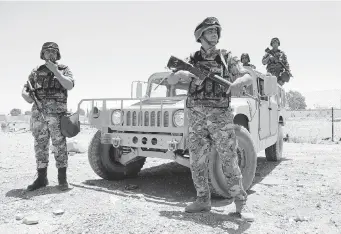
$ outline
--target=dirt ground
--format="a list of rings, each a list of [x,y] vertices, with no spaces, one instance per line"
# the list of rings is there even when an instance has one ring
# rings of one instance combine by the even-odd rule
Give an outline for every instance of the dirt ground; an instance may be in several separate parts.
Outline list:
[[[87,157],[87,152],[69,156],[68,182],[73,186],[72,190],[60,193],[57,189],[57,174],[54,158],[50,156],[50,164],[48,172],[49,186],[34,192],[25,192],[25,187],[35,179],[35,162],[31,132],[14,133],[10,132],[0,132],[0,233],[149,233],[206,233],[291,233],[341,233],[341,182],[340,178],[341,158],[341,145],[329,145],[284,143],[284,159],[280,162],[274,163],[266,162],[263,151],[259,153],[256,176],[248,197],[248,206],[255,214],[255,222],[249,223],[234,219],[230,214],[235,208],[233,204],[228,205],[222,200],[214,199],[212,212],[200,214],[188,214],[183,211],[186,204],[194,200],[196,195],[189,169],[168,160],[148,159],[139,177],[122,181],[106,181],[97,176],[90,167]],[[87,147],[94,131],[90,129],[84,129],[75,139]],[[39,224],[26,225],[21,218],[35,218]],[[131,185],[138,185],[137,190],[126,189]],[[62,214],[58,215],[53,213],[62,208]]]

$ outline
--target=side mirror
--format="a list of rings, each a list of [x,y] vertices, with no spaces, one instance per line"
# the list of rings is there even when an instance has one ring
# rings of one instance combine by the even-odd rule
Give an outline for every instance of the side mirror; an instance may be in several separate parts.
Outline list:
[[[266,76],[265,80],[264,81],[264,95],[267,96],[272,96],[276,94],[277,94],[278,89],[277,84],[277,77],[275,76]]]
[[[136,98],[142,98],[142,83],[140,82],[138,82],[136,88]]]

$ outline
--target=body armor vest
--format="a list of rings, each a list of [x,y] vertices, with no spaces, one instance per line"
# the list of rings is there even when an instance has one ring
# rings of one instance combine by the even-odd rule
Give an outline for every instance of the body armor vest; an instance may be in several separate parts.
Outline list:
[[[36,74],[37,76],[34,87],[36,92],[37,98],[41,100],[42,99],[53,99],[60,102],[67,102],[67,91],[54,76],[53,72],[51,72],[44,64],[37,69]],[[57,70],[62,70],[66,68],[65,66],[59,65]]]
[[[198,105],[214,107],[229,107],[230,98],[231,94],[226,94],[227,88],[215,82],[208,78],[199,86],[195,85],[194,81],[191,81],[189,86],[187,103],[187,107],[193,107],[194,105]],[[219,54],[212,60],[208,60],[203,58],[200,51],[197,51],[192,58],[193,65],[200,68],[200,65],[204,65],[210,68],[210,71],[220,76],[229,80],[228,73],[227,69],[223,63]]]

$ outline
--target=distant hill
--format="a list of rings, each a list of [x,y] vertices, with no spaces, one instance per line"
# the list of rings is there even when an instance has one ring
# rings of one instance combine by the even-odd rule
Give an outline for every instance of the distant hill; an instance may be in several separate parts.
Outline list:
[[[317,107],[328,108],[334,107],[335,108],[341,108],[341,89],[334,89],[332,90],[311,91],[305,92],[301,92],[302,94],[306,99],[307,109],[309,108],[313,109]]]

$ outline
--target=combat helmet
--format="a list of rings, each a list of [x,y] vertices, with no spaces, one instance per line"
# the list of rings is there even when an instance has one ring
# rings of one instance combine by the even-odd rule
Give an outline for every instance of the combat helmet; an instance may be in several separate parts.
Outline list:
[[[280,46],[280,43],[279,38],[275,37],[271,39],[270,46],[272,46],[273,42],[276,41],[277,41],[279,46]]]
[[[55,60],[60,60],[61,58],[61,57],[58,45],[56,44],[58,43],[52,42],[45,42],[42,47],[40,55],[41,60],[42,59],[44,59],[43,55],[45,50],[49,48],[51,48],[57,50],[57,59]]]
[[[241,56],[240,60],[241,62],[243,58],[246,58],[248,63],[249,61],[250,63],[250,58],[248,53],[243,53]]]
[[[220,37],[222,28],[217,18],[213,17],[207,17],[199,24],[197,26],[194,31],[195,39],[198,43],[199,42],[201,41],[199,40],[205,30],[212,28],[217,28],[218,38],[218,42]]]

